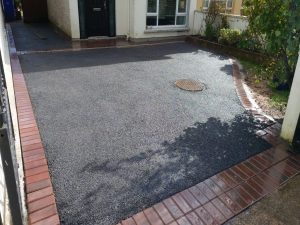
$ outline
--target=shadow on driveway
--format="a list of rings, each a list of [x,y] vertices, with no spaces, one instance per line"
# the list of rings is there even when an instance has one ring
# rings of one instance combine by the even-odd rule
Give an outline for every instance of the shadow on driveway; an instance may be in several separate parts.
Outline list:
[[[71,52],[39,53],[19,56],[22,65],[23,73],[45,72],[55,70],[61,70],[75,68],[83,68],[87,67],[111,65],[126,63],[134,63],[151,61],[170,60],[172,59],[172,55],[177,54],[177,55],[181,54],[190,53],[196,56],[203,54],[204,50],[198,51],[193,45],[182,42],[176,45],[178,47],[174,48],[174,43],[168,44],[158,44],[155,46],[145,46],[122,48],[115,48],[101,49],[87,50]],[[211,52],[206,52],[211,59],[228,60],[228,58],[223,56],[218,55]],[[231,76],[232,72],[231,65],[229,63],[221,70]],[[154,47],[159,51],[150,51]]]
[[[161,144],[161,148],[156,150],[150,149],[147,151],[119,161],[107,161],[100,163],[97,159],[85,165],[81,170],[81,176],[95,176],[100,173],[104,173],[113,179],[118,179],[125,180],[128,185],[116,191],[113,183],[106,183],[98,186],[86,193],[82,199],[83,208],[77,212],[75,220],[68,221],[67,224],[82,224],[91,218],[91,215],[99,213],[98,209],[93,206],[101,204],[107,205],[101,213],[110,218],[110,214],[118,215],[119,219],[128,217],[136,213],[142,209],[150,206],[180,191],[190,187],[221,171],[234,165],[241,161],[270,147],[272,147],[263,140],[256,137],[255,132],[256,130],[265,128],[265,125],[253,120],[252,116],[245,113],[235,117],[233,121],[229,122],[223,122],[216,118],[209,118],[206,123],[195,123],[194,126],[186,129],[181,136],[175,138],[174,142],[165,142]],[[105,202],[101,199],[97,197],[104,190],[113,190],[116,194],[113,199],[109,199]],[[153,164],[152,170],[143,170],[143,164]],[[136,177],[132,174],[140,174]]]
[[[34,51],[41,50],[62,49],[71,48],[72,44],[70,40],[63,35],[55,28],[49,23],[24,23],[21,21],[17,21],[15,22],[11,22],[10,24],[14,38],[15,43],[18,51]]]

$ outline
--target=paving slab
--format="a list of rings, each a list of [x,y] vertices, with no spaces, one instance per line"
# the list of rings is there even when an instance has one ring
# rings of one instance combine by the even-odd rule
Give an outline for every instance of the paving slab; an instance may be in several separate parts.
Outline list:
[[[254,205],[244,212],[233,219],[227,222],[226,225],[244,225],[253,224],[276,225],[291,225],[300,224],[300,216],[299,212],[300,208],[300,175],[295,177],[288,183],[279,190]]]
[[[24,23],[21,21],[17,21],[15,22],[11,22],[10,25],[13,35],[17,51],[36,51],[56,49],[66,49],[72,47],[72,43],[62,32],[58,30],[49,23]]]

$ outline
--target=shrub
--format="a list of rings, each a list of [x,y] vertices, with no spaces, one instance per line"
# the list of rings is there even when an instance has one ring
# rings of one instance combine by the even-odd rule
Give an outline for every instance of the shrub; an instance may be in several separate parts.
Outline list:
[[[205,31],[205,37],[210,40],[217,40],[219,35],[220,25],[218,22],[218,17],[220,16],[222,8],[222,6],[219,1],[215,0],[212,0],[210,4],[210,6],[207,12],[205,19],[206,28]]]
[[[292,82],[296,66],[298,55],[300,40],[300,0],[245,0],[243,4],[249,19],[249,29],[254,35],[259,36],[264,40],[266,52],[276,60],[275,68],[278,64],[278,68],[274,72],[274,76],[278,76],[278,73],[284,72],[285,79],[290,86]]]
[[[209,40],[217,40],[218,38],[219,33],[218,29],[213,26],[214,25],[208,24],[206,26],[205,33],[205,37]]]
[[[226,15],[221,15],[221,20],[220,29],[225,28],[230,28],[230,26],[228,22],[227,17]]]
[[[285,66],[283,61],[279,61],[275,59],[273,59],[269,61],[269,63],[266,68],[267,73],[269,73],[271,77],[269,80],[268,84],[271,88],[279,90],[288,90],[289,88],[288,79],[286,75],[286,73]]]
[[[238,29],[237,29],[224,28],[220,30],[220,35],[218,39],[219,43],[224,44],[235,46],[241,41],[242,34],[240,30]]]
[[[239,42],[237,45],[238,48],[243,49],[250,51],[256,52],[260,52],[264,53],[263,48],[262,40],[260,40],[258,36],[252,35],[250,31],[248,30],[242,32],[240,41]]]

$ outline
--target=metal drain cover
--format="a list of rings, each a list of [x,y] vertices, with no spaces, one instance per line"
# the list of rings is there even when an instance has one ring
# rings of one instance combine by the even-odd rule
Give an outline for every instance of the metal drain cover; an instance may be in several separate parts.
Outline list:
[[[194,80],[188,79],[180,79],[175,82],[175,84],[178,88],[189,91],[195,91],[193,92],[199,91],[203,91],[205,89],[205,85],[202,83]]]

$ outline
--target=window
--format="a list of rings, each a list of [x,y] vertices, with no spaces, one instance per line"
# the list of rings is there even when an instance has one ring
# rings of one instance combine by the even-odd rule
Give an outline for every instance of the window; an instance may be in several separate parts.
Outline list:
[[[232,9],[233,4],[233,0],[227,0],[226,5],[227,10],[228,9]]]
[[[208,9],[210,4],[210,0],[204,0],[203,10],[204,8],[204,10]]]
[[[188,0],[148,0],[147,12],[147,16],[146,23],[147,27],[172,26],[186,26],[187,22],[187,16]]]
[[[228,12],[232,12],[231,11],[233,7],[233,0],[213,0],[215,1],[221,4],[222,4],[222,9],[223,7],[224,11]],[[208,10],[209,6],[210,6],[211,0],[204,0],[203,10],[206,10],[204,11]]]
[[[231,13],[232,13],[233,4],[233,0],[227,0],[226,3],[226,13],[230,14]]]
[[[148,0],[148,7],[147,12],[150,13],[156,13],[157,11],[157,0]]]

